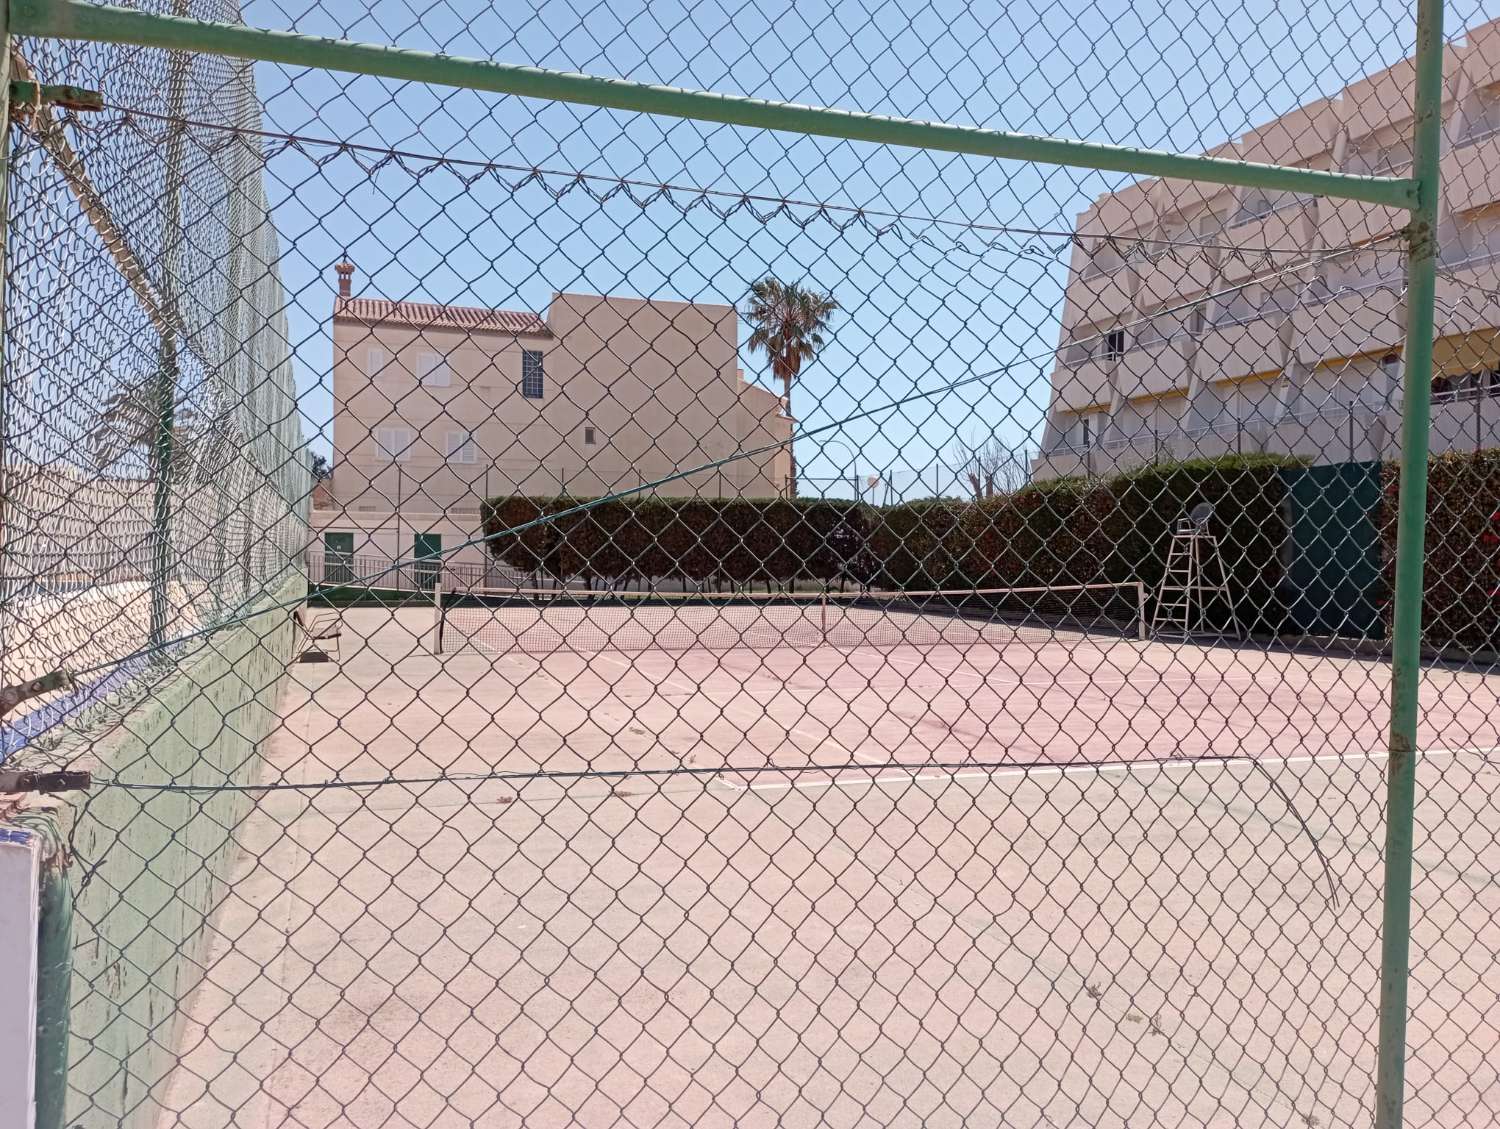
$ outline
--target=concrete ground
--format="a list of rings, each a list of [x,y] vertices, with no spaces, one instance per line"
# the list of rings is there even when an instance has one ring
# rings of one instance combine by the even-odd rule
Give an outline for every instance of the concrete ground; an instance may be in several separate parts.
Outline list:
[[[237,830],[241,866],[218,923],[204,983],[187,1005],[180,1067],[161,1091],[162,1125],[356,1127],[684,1125],[917,1126],[1368,1125],[1372,1098],[1379,942],[1386,666],[1375,661],[1129,641],[536,655],[428,654],[429,611],[345,611],[341,664],[296,665],[254,816]],[[1426,674],[1418,819],[1408,1125],[1489,1125],[1500,1117],[1500,826],[1497,677],[1435,669]]]

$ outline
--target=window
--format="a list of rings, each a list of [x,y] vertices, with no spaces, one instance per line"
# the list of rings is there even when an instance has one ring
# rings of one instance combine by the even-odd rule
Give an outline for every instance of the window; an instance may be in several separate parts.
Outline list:
[[[474,464],[477,460],[477,448],[471,434],[465,431],[447,431],[445,437],[445,457],[449,463]]]
[[[1118,359],[1124,355],[1126,346],[1125,330],[1121,329],[1112,329],[1105,334],[1103,342],[1103,354],[1106,359]]]
[[[1089,258],[1084,271],[1084,278],[1088,279],[1111,273],[1122,265],[1124,260],[1117,246],[1110,240],[1102,240],[1095,243],[1089,252]]]
[[[1261,311],[1287,313],[1294,312],[1299,306],[1304,287],[1302,283],[1296,280],[1284,280],[1273,286],[1267,286],[1265,298],[1261,305]]]
[[[1073,416],[1064,437],[1064,445],[1074,449],[1085,449],[1090,447],[1097,441],[1099,428],[1094,412]]]
[[[594,427],[584,427],[584,445],[595,445],[596,440]]]
[[[1500,396],[1500,370],[1485,370],[1454,374],[1433,376],[1431,402],[1436,403],[1449,403],[1489,396]]]
[[[541,351],[523,350],[521,384],[522,395],[526,398],[539,399],[544,396],[544,355]]]
[[[1137,342],[1141,345],[1149,345],[1169,342],[1183,334],[1186,328],[1180,314],[1174,312],[1160,314],[1146,320],[1140,327],[1137,333]]]
[[[1094,342],[1086,341],[1072,342],[1066,345],[1063,351],[1063,362],[1070,366],[1076,366],[1086,363],[1090,360],[1094,346]]]
[[[379,345],[370,345],[366,351],[366,362],[365,371],[368,376],[375,377],[381,374],[385,370],[390,358],[385,348]]]
[[[435,387],[448,387],[451,382],[451,372],[445,355],[435,352],[428,351],[421,353],[419,360],[419,377],[423,385]]]
[[[1476,102],[1473,109],[1465,116],[1464,127],[1458,145],[1467,146],[1491,136],[1500,131],[1500,93],[1490,89],[1482,89],[1476,92]]]
[[[376,453],[377,461],[388,462],[403,462],[409,459],[414,437],[411,428],[391,428],[376,428]]]
[[[1228,226],[1233,227],[1242,226],[1266,217],[1285,209],[1304,206],[1312,202],[1313,197],[1306,194],[1264,191],[1250,191],[1243,197],[1238,209],[1233,216]]]
[[[1352,147],[1345,164],[1352,171],[1385,176],[1394,174],[1412,163],[1412,149],[1410,140],[1398,139],[1382,144],[1376,139],[1372,138]]]

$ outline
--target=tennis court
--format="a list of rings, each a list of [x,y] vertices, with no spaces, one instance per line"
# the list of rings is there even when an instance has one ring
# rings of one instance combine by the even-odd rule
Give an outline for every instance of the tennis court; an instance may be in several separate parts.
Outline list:
[[[266,769],[270,790],[238,834],[241,860],[165,1101],[191,1125],[728,1124],[1130,1125],[1142,1109],[1165,1123],[1314,1125],[1357,1121],[1372,1099],[1366,1064],[1375,1044],[1386,665],[1377,661],[1125,638],[1037,643],[524,654],[430,653],[432,613],[346,610],[347,663],[298,667]],[[1477,1018],[1500,1009],[1500,989],[1450,954],[1500,944],[1500,820],[1488,747],[1444,745],[1455,734],[1498,744],[1495,677],[1435,669],[1425,679],[1419,827],[1413,985],[1414,1023],[1454,1055],[1411,1062],[1413,1097],[1436,1124],[1472,1124],[1500,1113],[1497,1057],[1476,1041]],[[1162,750],[1243,759],[1151,761]]]
[[[918,6],[894,22],[883,5],[624,4],[599,13],[480,1],[14,0],[5,21],[9,146],[3,177],[4,513],[0,534],[0,845],[20,913],[0,922],[10,983],[0,1115],[40,1129],[578,1127],[1490,1126],[1500,1122],[1500,675],[1477,664],[1500,648],[1500,24],[1481,3],[1338,1],[1288,5]]]
[[[862,765],[1072,764],[1222,756],[1361,755],[1385,748],[1383,704],[1388,695],[1389,666],[1374,659],[1233,643],[1221,638],[1146,640],[1141,619],[1105,612],[1136,608],[1136,584],[1045,593],[1052,619],[1030,616],[994,596],[974,592],[852,595],[834,598],[660,597],[623,607],[616,596],[590,603],[571,593],[553,606],[522,599],[493,607],[463,606],[446,614],[444,670],[488,676],[508,687],[501,707],[490,697],[455,701],[443,724],[493,727],[517,772],[714,770],[725,787],[758,786],[815,768],[866,778]],[[1473,748],[1500,743],[1496,678],[1470,671],[1436,669],[1428,676],[1424,746]]]

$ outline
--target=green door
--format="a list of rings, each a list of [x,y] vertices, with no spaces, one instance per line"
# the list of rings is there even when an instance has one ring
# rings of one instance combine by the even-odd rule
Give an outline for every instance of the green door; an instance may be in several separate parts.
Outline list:
[[[415,533],[413,540],[413,554],[415,583],[419,590],[429,591],[434,587],[441,567],[441,535],[429,533]]]
[[[322,584],[347,584],[353,581],[353,566],[354,534],[350,532],[325,532],[323,539],[324,558],[323,563]]]

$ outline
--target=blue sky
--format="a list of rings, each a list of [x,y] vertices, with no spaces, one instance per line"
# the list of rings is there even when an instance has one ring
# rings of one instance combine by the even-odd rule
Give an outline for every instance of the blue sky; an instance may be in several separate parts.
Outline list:
[[[796,409],[805,426],[818,427],[872,405],[986,371],[1002,375],[798,445],[798,461],[808,477],[849,473],[889,470],[911,494],[931,492],[935,459],[956,437],[996,436],[1017,447],[1038,441],[1067,265],[1066,242],[919,221],[842,227],[805,206],[740,205],[727,218],[705,208],[682,210],[692,195],[600,201],[577,189],[556,197],[569,180],[377,158],[315,146],[271,147],[268,188],[281,241],[308,432],[327,434],[331,265],[347,247],[366,294],[540,310],[558,289],[741,303],[750,281],[770,272],[830,291],[843,304],[830,345],[798,386]],[[1413,38],[1410,6],[1362,0],[1287,6],[1256,0],[1205,7],[1197,2],[895,5],[874,0],[807,3],[658,0],[597,4],[421,5],[385,0],[303,13],[275,0],[247,0],[249,22],[511,62],[912,117],[1189,151],[1201,150],[1407,55]],[[257,70],[267,129],[459,159],[598,174],[987,225],[1066,229],[1095,196],[1128,178],[775,134],[265,65]],[[1483,4],[1450,5],[1450,30],[1486,19]],[[768,379],[763,360],[744,356],[747,375]]]

